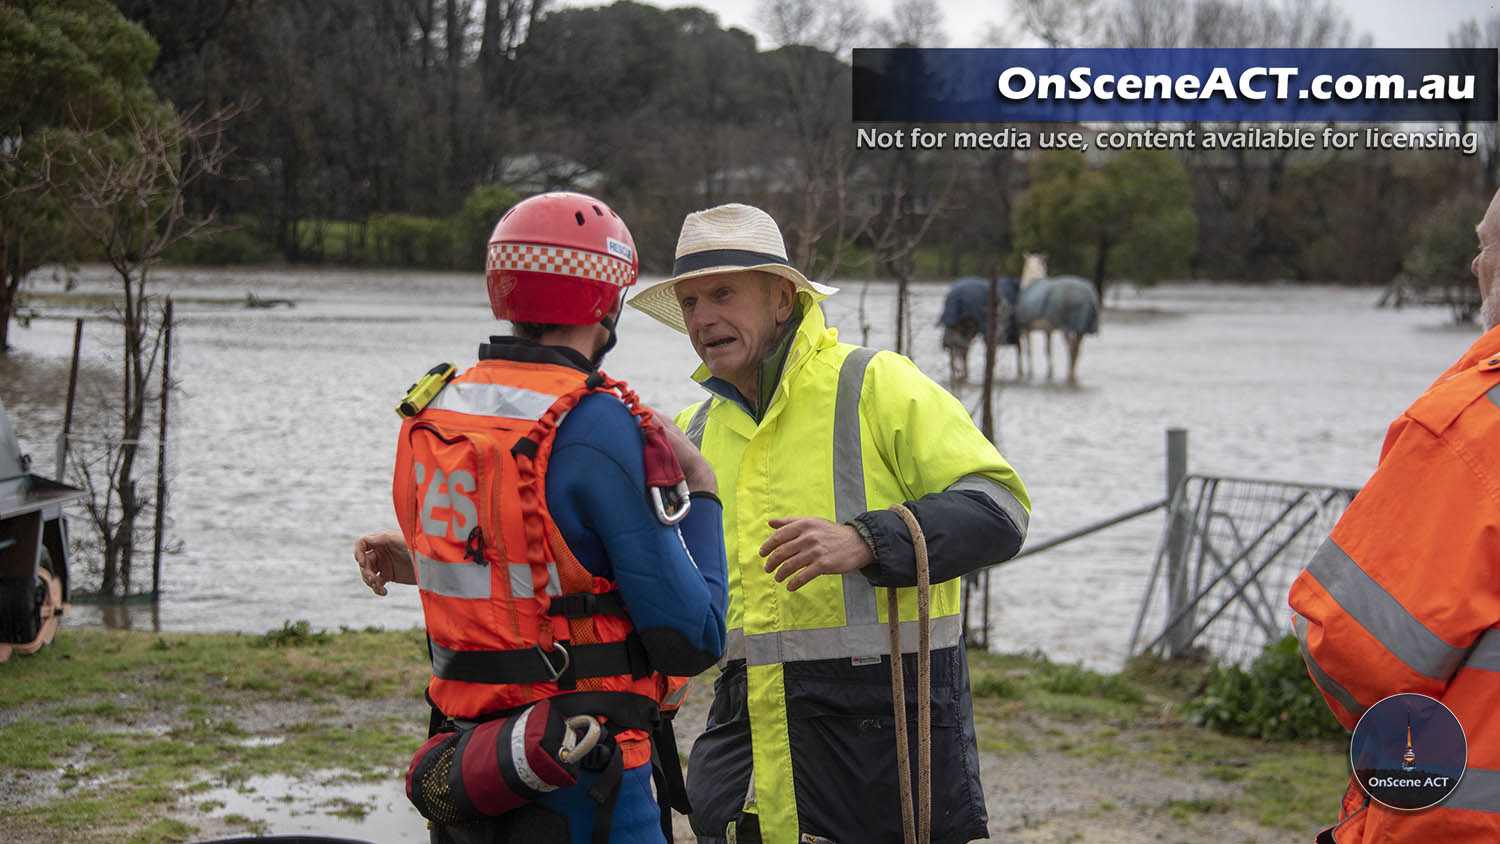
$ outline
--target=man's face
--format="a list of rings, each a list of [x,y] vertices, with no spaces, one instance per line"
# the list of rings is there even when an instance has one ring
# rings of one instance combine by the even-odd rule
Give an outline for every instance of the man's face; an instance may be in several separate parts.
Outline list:
[[[1479,253],[1471,262],[1471,271],[1476,277],[1482,298],[1481,319],[1487,331],[1500,323],[1500,290],[1496,287],[1500,279],[1500,192],[1496,193],[1476,230],[1479,242]]]
[[[694,349],[712,375],[733,382],[747,397],[754,398],[745,390],[754,388],[757,363],[770,353],[778,337],[779,328],[791,315],[795,289],[793,282],[768,273],[748,270],[700,277],[676,283],[674,290]]]

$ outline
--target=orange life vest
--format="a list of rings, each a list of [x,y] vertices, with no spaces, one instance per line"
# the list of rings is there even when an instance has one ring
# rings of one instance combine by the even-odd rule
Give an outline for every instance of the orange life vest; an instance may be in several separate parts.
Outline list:
[[[592,575],[571,553],[546,507],[545,476],[557,426],[562,416],[590,392],[613,391],[642,420],[649,418],[623,383],[558,364],[485,359],[449,383],[424,410],[402,423],[393,488],[396,512],[416,570],[432,657],[428,695],[435,706],[450,718],[473,719],[523,706],[540,699],[579,692],[614,693],[593,700],[638,696],[674,709],[688,680],[655,673],[612,580]],[[627,768],[646,763],[651,755],[646,733],[633,728],[616,736]]]

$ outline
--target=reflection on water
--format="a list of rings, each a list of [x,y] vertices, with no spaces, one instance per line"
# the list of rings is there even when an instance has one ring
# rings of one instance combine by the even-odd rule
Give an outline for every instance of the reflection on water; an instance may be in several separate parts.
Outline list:
[[[355,573],[351,544],[361,533],[395,526],[389,495],[398,419],[392,408],[408,385],[437,361],[473,362],[476,344],[497,328],[476,275],[286,270],[169,270],[157,277],[178,298],[173,371],[182,387],[172,411],[170,542],[181,548],[164,559],[164,601],[155,617],[79,606],[68,625],[130,624],[136,629],[265,631],[304,618],[316,628],[417,626],[421,608],[411,588],[380,599],[365,590]],[[1013,380],[1014,354],[1007,348],[999,357],[998,440],[1034,497],[1031,537],[1040,541],[1162,496],[1164,481],[1164,429],[1189,428],[1192,471],[1360,485],[1373,469],[1386,426],[1478,335],[1474,328],[1449,328],[1446,310],[1375,310],[1376,291],[1331,288],[1166,285],[1111,297],[1098,335],[1084,340],[1077,389],[1054,382]],[[1055,659],[1113,668],[1122,656],[1161,528],[1160,517],[1146,517],[1007,566],[994,577],[994,643],[1003,650],[1042,649]],[[52,435],[60,424],[72,334],[71,312],[11,329],[16,351],[0,360],[0,392],[28,451],[50,472]],[[685,338],[628,308],[607,371],[630,382],[649,404],[673,413],[702,394],[686,377],[697,363]],[[914,287],[914,360],[939,378],[947,369],[936,321],[945,287],[935,284]],[[84,331],[85,376],[99,388],[110,383],[118,329],[96,319]],[[894,290],[872,284],[864,301],[872,346],[893,346]],[[825,303],[831,323],[860,338],[860,283]],[[295,308],[245,309],[245,293],[293,300]],[[102,272],[84,269],[80,290],[102,289]],[[957,390],[964,404],[977,410],[977,384]],[[75,562],[75,585],[91,585],[84,562]],[[1059,373],[1065,365],[1060,338],[1053,338]],[[982,351],[974,348],[970,372],[980,373]]]
[[[346,773],[327,771],[296,778],[280,775],[256,776],[194,793],[191,800],[217,821],[229,823],[234,819],[253,818],[254,829],[244,830],[257,835],[318,835],[370,842],[427,841],[427,822],[412,807],[404,793],[404,780],[358,781]],[[202,818],[194,817],[189,820],[196,826],[203,825]]]
[[[163,632],[161,616],[162,610],[161,603],[148,598],[134,597],[125,602],[103,601],[94,596],[74,595],[65,616],[65,625],[72,627],[151,632],[156,633]],[[75,570],[75,577],[82,573]],[[76,559],[74,565],[79,565]]]

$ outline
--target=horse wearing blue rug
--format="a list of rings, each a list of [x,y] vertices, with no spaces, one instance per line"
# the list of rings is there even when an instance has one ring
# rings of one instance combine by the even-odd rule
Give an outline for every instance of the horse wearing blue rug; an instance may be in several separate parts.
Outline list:
[[[1077,276],[1046,277],[1045,261],[1040,255],[1026,254],[1015,309],[1015,317],[1019,327],[1022,344],[1018,351],[1018,369],[1023,348],[1028,374],[1034,371],[1031,361],[1030,332],[1038,330],[1045,332],[1049,381],[1053,376],[1051,336],[1053,330],[1061,331],[1067,341],[1069,358],[1067,383],[1076,385],[1076,368],[1084,335],[1097,333],[1100,302],[1094,286],[1087,280]]]
[[[944,327],[942,343],[949,356],[950,378],[959,382],[967,380],[967,353],[976,336],[987,328],[989,308],[990,279],[975,277],[964,277],[954,281],[945,297],[943,312],[938,323]],[[998,343],[1013,344],[1017,342],[1016,324],[1012,316],[1020,282],[1014,277],[998,277],[996,286],[997,302],[996,308],[1001,328],[995,337]]]

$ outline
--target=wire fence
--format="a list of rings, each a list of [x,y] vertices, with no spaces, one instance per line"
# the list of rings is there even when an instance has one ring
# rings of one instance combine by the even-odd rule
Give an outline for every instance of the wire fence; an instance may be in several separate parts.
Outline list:
[[[1249,664],[1265,645],[1292,632],[1286,598],[1293,580],[1327,536],[1358,490],[1339,486],[1238,478],[1188,475],[1169,503],[1168,517],[1132,633],[1129,653],[1177,656],[1203,653],[1222,663]]]

